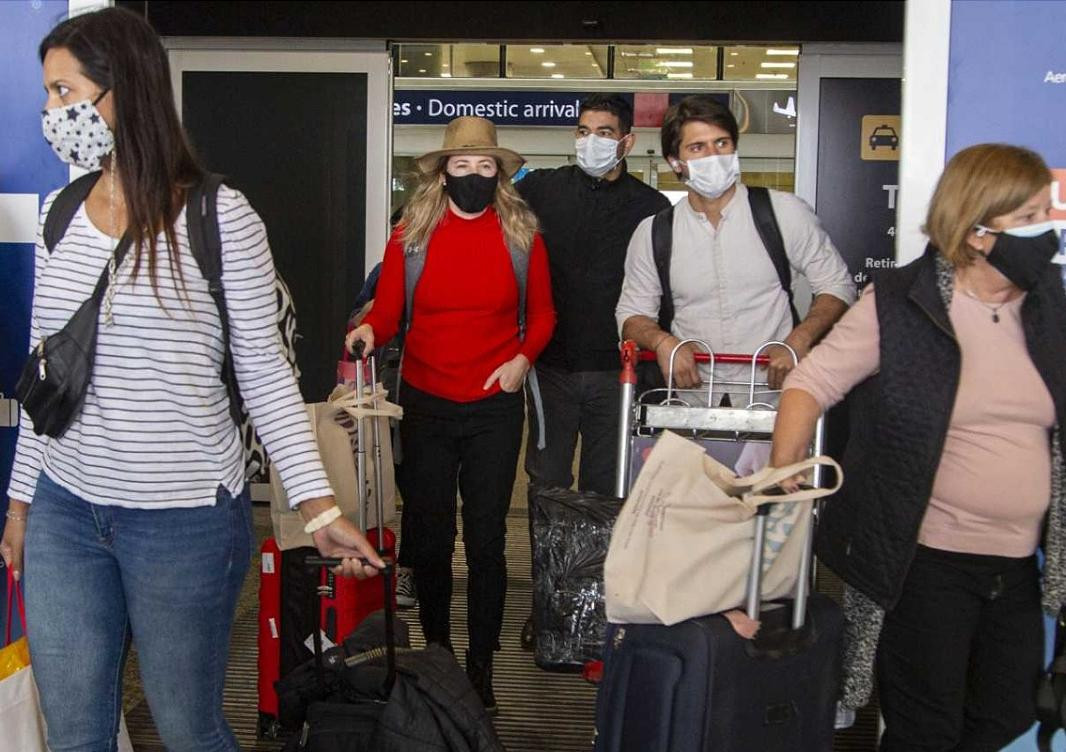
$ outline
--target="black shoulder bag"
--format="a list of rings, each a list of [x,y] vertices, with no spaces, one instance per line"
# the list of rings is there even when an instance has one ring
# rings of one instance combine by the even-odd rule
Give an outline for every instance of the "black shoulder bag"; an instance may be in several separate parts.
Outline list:
[[[105,266],[92,294],[78,309],[64,327],[57,332],[41,339],[34,349],[23,369],[16,386],[16,396],[32,420],[35,433],[55,438],[61,437],[79,414],[92,374],[96,343],[100,306],[108,284],[108,272]],[[120,241],[115,251],[115,264],[120,267],[131,244],[131,239],[127,232]],[[99,173],[84,177],[94,179],[80,184],[79,189],[91,188]],[[61,193],[56,202],[64,197]]]

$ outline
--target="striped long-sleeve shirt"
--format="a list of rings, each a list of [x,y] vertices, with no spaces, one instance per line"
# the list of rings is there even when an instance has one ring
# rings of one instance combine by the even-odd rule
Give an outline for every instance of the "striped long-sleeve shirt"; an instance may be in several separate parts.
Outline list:
[[[132,281],[133,255],[131,251],[119,271],[111,326],[100,319],[93,375],[82,410],[67,432],[58,440],[34,434],[29,416],[23,413],[9,493],[10,498],[31,503],[39,474],[43,471],[67,489],[92,503],[142,508],[189,507],[213,504],[220,484],[234,495],[245,485],[243,449],[220,372],[224,351],[219,314],[189,247],[184,211],[175,224],[184,290],[166,257],[164,234],[157,240],[163,252],[157,270],[158,299],[143,261],[137,278]],[[263,223],[242,194],[223,185],[218,194],[218,217],[222,242],[222,276],[230,324],[231,348],[241,393],[258,432],[280,474],[291,504],[332,493],[320,460],[297,384],[285,359],[277,327],[274,267]],[[30,346],[62,328],[94,288],[116,242],[90,222],[83,204],[50,255],[38,231]],[[55,196],[53,192],[42,207],[41,226]]]

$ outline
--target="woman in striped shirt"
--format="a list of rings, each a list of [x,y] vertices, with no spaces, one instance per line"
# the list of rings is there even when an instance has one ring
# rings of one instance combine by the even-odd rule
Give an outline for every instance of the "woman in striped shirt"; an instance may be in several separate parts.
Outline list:
[[[242,445],[220,374],[225,350],[218,310],[190,250],[184,207],[187,193],[205,177],[188,146],[176,114],[165,50],[152,29],[139,15],[110,8],[61,22],[39,46],[48,100],[42,117],[45,136],[63,160],[101,174],[51,253],[38,235],[30,337],[34,344],[62,328],[104,275],[109,281],[100,316],[91,383],[75,421],[58,439],[35,435],[30,417],[23,412],[0,553],[16,575],[25,566],[28,630],[50,747],[55,750],[113,750],[121,707],[123,665],[131,638],[137,647],[144,687],[160,736],[169,750],[238,750],[237,743],[222,714],[222,688],[236,598],[253,554],[249,497],[244,478]],[[241,394],[286,487],[324,555],[344,557],[343,574],[367,577],[380,561],[358,529],[338,515],[294,377],[285,360],[276,323],[275,273],[263,223],[240,192],[224,187],[218,191],[217,212],[222,245],[222,275],[232,357]],[[120,263],[111,263],[120,237],[129,235],[130,251]],[[42,224],[54,199],[44,201]]]

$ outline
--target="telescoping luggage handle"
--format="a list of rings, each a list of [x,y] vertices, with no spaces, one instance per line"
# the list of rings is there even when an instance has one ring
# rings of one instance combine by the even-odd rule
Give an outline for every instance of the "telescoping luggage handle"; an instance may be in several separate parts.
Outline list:
[[[383,478],[383,462],[379,420],[373,419],[371,432],[374,450],[374,465],[376,481],[374,485],[376,506],[378,554],[385,562],[385,567],[378,570],[383,582],[385,619],[387,675],[385,690],[386,697],[391,693],[396,674],[394,583],[395,565],[386,558],[384,527],[385,510]],[[359,526],[365,533],[367,520],[366,507],[366,467],[364,417],[357,420],[357,487],[363,500],[359,507]],[[377,380],[376,361],[374,356],[363,358],[364,343],[357,342],[354,352],[357,360],[356,379],[356,390],[360,396],[365,395],[368,388],[373,392],[376,388]],[[321,638],[320,609],[316,609],[316,622],[313,638],[316,666],[321,684],[323,668]],[[341,565],[343,560],[339,558],[311,556],[305,560],[306,566],[334,568]],[[367,565],[367,559],[359,559],[362,564]]]
[[[633,409],[636,398],[636,365],[638,361],[651,361],[656,359],[655,352],[639,351],[632,340],[625,340],[620,347],[621,367],[620,380],[621,388],[617,461],[616,496],[623,499],[628,493],[629,443],[635,418]],[[757,367],[769,365],[769,357],[761,354],[768,347],[778,345],[787,349],[796,364],[798,357],[794,350],[784,342],[772,341],[764,343],[752,354],[716,354],[705,341],[689,339],[681,342],[671,350],[667,397],[667,401],[672,400],[673,373],[676,356],[682,346],[691,343],[702,345],[707,352],[693,354],[697,363],[711,363],[711,382],[708,393],[709,404],[714,404],[710,394],[713,389],[713,369],[716,364],[751,364],[751,376],[749,386],[749,409],[773,409],[771,405],[754,402]],[[761,602],[762,567],[764,554],[767,520],[771,505],[765,504],[760,506],[755,518],[755,536],[746,592],[746,612],[750,619],[758,620]],[[791,625],[795,631],[804,626],[811,576],[814,526],[810,525],[806,537],[794,597],[794,605]],[[817,422],[812,448],[814,456],[821,455],[824,444],[824,417]],[[822,488],[824,468],[819,466],[814,469],[813,486]]]

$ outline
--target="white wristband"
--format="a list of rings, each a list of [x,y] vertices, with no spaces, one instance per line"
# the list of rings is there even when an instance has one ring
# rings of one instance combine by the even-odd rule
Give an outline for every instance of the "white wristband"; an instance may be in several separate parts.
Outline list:
[[[320,513],[309,521],[304,528],[304,533],[311,534],[329,525],[343,515],[338,506],[333,506]]]

